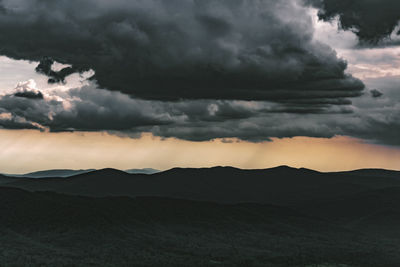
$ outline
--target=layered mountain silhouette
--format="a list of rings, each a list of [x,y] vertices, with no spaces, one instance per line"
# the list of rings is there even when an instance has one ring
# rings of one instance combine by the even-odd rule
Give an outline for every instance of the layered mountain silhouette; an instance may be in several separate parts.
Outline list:
[[[11,177],[28,178],[41,178],[58,177],[63,178],[70,177],[76,175],[91,172],[96,170],[94,169],[77,170],[65,169],[55,169],[51,170],[47,170],[32,172],[24,174],[6,174],[6,175]]]
[[[299,169],[282,166],[277,168],[258,170],[243,170],[230,167],[220,167],[197,169],[176,168],[155,174],[131,174],[113,169],[91,171],[64,178],[54,177],[41,179],[0,176],[0,252],[0,265],[9,266],[399,266],[400,262],[400,181],[399,172],[373,169],[334,173],[323,173],[306,169]]]
[[[47,170],[32,172],[24,174],[4,174],[4,175],[12,177],[27,178],[48,178],[57,177],[64,178],[86,173],[96,171],[96,169],[85,169],[81,170],[63,169],[54,169],[52,170]],[[131,174],[153,174],[158,172],[160,171],[152,168],[144,168],[142,169],[129,169],[124,171]]]
[[[197,169],[176,168],[163,172],[150,175],[140,174],[131,174],[113,169],[105,169],[83,173],[61,180],[56,177],[41,179],[6,178],[1,184],[31,191],[50,191],[67,194],[98,197],[113,196],[154,196],[178,198],[226,203],[239,203],[244,202],[293,205],[315,201],[329,200],[352,195],[362,192],[390,187],[400,187],[400,172],[391,172],[388,176],[388,171],[368,170],[334,173],[323,173],[306,169],[297,169],[284,166],[260,170],[245,170],[228,167],[220,167]]]
[[[141,169],[133,169],[123,170],[126,172],[132,174],[152,174],[160,172],[159,170],[151,168],[143,168]]]

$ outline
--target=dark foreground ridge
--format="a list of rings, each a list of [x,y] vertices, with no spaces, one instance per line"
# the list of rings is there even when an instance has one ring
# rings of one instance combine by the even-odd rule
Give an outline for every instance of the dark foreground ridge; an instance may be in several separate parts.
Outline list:
[[[53,178],[34,179],[14,178],[6,178],[0,179],[0,184],[32,191],[51,191],[65,194],[102,197],[111,196],[155,196],[216,202],[223,203],[236,203],[247,202],[283,205],[292,205],[307,204],[314,201],[333,200],[363,192],[391,187],[400,187],[400,172],[381,170],[364,170],[335,173],[323,173],[306,169],[297,169],[284,166],[260,170],[243,170],[230,167],[221,167],[194,169],[175,168],[167,171],[150,175],[142,174],[133,174],[109,168],[80,174],[65,179]]]
[[[321,173],[310,170],[281,167],[264,170],[243,170],[227,167],[217,167],[206,169],[174,169],[161,173],[149,175],[130,174],[111,169],[90,172],[63,179],[57,178],[32,179],[0,177],[0,266],[396,266],[400,266],[400,178],[397,172],[378,170],[367,170],[339,173]]]

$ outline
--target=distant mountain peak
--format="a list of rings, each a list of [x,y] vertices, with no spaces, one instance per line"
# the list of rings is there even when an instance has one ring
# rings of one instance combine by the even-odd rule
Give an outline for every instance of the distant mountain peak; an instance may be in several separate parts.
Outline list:
[[[140,169],[128,169],[124,171],[131,174],[152,174],[160,172],[161,171],[156,169],[150,168],[144,168]]]
[[[77,170],[69,169],[52,169],[48,170],[44,170],[32,172],[24,174],[17,174],[19,175],[13,174],[12,174],[7,175],[11,177],[28,178],[52,178],[59,177],[64,178],[90,172],[96,170],[94,169],[81,169]]]
[[[290,170],[297,170],[299,169],[286,165],[280,165],[280,166],[269,168],[271,169],[275,169]]]
[[[89,173],[92,174],[128,174],[125,172],[117,169],[111,168],[102,168],[104,169],[95,170]]]

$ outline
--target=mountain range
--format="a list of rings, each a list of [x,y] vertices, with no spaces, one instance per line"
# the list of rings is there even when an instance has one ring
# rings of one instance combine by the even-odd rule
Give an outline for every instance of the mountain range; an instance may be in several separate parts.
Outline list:
[[[152,174],[132,174],[114,169],[90,170],[68,177],[31,178],[0,176],[0,252],[0,266],[222,266],[400,266],[400,230],[400,171],[369,169],[346,172],[324,173],[302,168],[298,169],[285,166],[270,169],[246,170],[229,167],[199,168],[177,168]]]
[[[333,173],[323,173],[303,168],[299,169],[283,166],[274,168],[257,170],[245,170],[229,167],[199,168],[201,169],[177,168],[149,175],[145,174],[133,174],[113,169],[105,169],[85,172],[63,179],[56,177],[48,177],[40,179],[5,177],[0,178],[0,184],[32,191],[51,191],[65,194],[100,197],[113,196],[155,196],[227,203],[238,203],[242,202],[261,203],[284,205],[297,205],[314,201],[321,201],[335,199],[342,197],[351,196],[363,192],[391,187],[400,187],[400,172],[396,171],[380,170],[375,169]]]
[[[96,171],[96,169],[84,169],[80,170],[64,169],[54,169],[50,170],[46,170],[33,172],[22,174],[3,174],[10,177],[29,178],[48,178],[57,177],[64,178],[86,173]],[[132,169],[124,170],[125,172],[133,174],[153,174],[161,171],[151,168],[144,168],[142,169]]]

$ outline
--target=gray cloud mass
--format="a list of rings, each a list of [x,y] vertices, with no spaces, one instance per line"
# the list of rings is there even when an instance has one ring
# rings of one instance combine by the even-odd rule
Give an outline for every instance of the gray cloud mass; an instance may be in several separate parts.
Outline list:
[[[203,141],[218,138],[235,138],[255,142],[285,137],[303,136],[328,138],[338,135],[347,135],[382,144],[400,145],[399,132],[398,78],[386,86],[383,80],[367,81],[368,88],[378,88],[366,91],[364,83],[346,72],[347,64],[331,47],[315,40],[310,8],[301,0],[114,0],[0,0],[0,54],[16,59],[23,59],[40,62],[35,71],[47,76],[50,83],[66,84],[71,73],[93,70],[95,75],[81,88],[55,89],[36,88],[30,82],[19,84],[14,90],[0,94],[0,127],[10,129],[37,129],[54,131],[105,131],[135,137],[146,131],[164,138],[172,137],[186,140]],[[375,42],[392,33],[397,24],[397,15],[392,14],[372,27],[368,11],[359,6],[360,1],[308,0],[320,10],[319,17],[328,21],[338,15],[342,29],[355,31],[361,42]],[[53,69],[54,61],[68,65],[58,70]],[[365,4],[371,7],[375,2],[371,0]],[[397,4],[388,0],[395,10]],[[377,17],[381,17],[381,10],[377,10]]]
[[[302,102],[311,98],[317,105],[320,98],[323,104],[328,99],[339,99],[360,96],[364,87],[363,83],[345,72],[347,64],[329,47],[313,40],[312,21],[307,9],[297,0],[284,1],[268,0],[137,0],[133,1],[123,0],[112,1],[92,0],[3,0],[0,4],[3,10],[0,14],[0,53],[12,58],[41,61],[36,71],[49,76],[49,82],[63,82],[66,76],[76,71],[94,70],[99,87],[122,92],[137,98],[158,100],[205,99],[257,100]],[[56,72],[51,69],[52,60],[72,65]]]
[[[299,136],[320,137],[330,138],[336,135],[345,135],[362,138],[373,142],[394,145],[400,145],[397,133],[392,129],[399,128],[399,105],[390,98],[395,92],[393,88],[385,89],[385,94],[380,97],[377,103],[368,93],[359,99],[357,106],[339,105],[331,106],[328,111],[326,106],[312,110],[308,105],[292,107],[271,102],[259,101],[205,100],[191,100],[175,102],[134,99],[123,93],[98,89],[94,84],[64,91],[58,90],[43,93],[43,99],[16,97],[14,91],[0,98],[0,126],[7,128],[26,128],[48,129],[53,132],[66,131],[104,131],[138,138],[143,132],[149,132],[156,136],[164,138],[172,137],[192,141],[203,141],[219,138],[236,138],[253,142],[267,141],[272,137],[282,138]]]
[[[319,14],[319,18],[328,21],[338,16],[341,28],[355,32],[362,44],[378,45],[382,39],[389,38],[392,34],[399,35],[400,31],[398,28],[396,33],[394,32],[400,21],[400,1],[396,0],[307,0],[307,2],[320,9]]]

